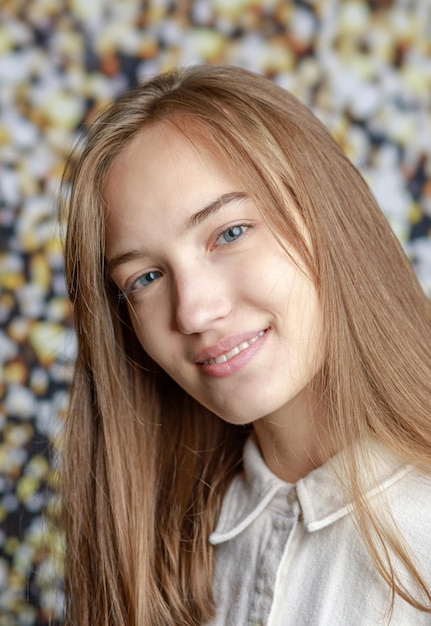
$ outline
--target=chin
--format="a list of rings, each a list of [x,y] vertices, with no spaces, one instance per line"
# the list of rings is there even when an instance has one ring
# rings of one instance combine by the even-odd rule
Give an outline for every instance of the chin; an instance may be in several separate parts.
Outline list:
[[[255,419],[259,419],[260,418],[250,419],[250,417],[245,418],[245,416],[241,416],[221,415],[217,414],[219,418],[228,423],[232,425],[239,426],[245,426],[249,425],[255,421]]]
[[[257,411],[255,405],[251,408],[241,407],[241,410],[231,409],[227,408],[222,410],[219,410],[209,407],[211,411],[224,421],[233,425],[243,426],[248,425],[264,417],[268,414],[266,411]]]

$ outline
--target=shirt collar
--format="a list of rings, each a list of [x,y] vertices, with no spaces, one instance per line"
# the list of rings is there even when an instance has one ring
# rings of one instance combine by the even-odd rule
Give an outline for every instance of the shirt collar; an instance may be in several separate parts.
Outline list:
[[[225,495],[216,529],[209,538],[210,542],[215,545],[233,538],[250,525],[262,512],[276,495],[279,502],[284,500],[286,515],[292,515],[299,502],[301,518],[307,532],[313,532],[330,525],[350,512],[353,508],[352,504],[346,500],[334,473],[340,465],[342,453],[336,455],[326,463],[298,481],[295,485],[285,482],[272,473],[265,463],[253,434],[245,443],[243,459],[243,472],[234,478]],[[369,445],[376,483],[370,485],[365,496],[370,497],[385,490],[400,479],[412,469],[380,444],[370,440]]]

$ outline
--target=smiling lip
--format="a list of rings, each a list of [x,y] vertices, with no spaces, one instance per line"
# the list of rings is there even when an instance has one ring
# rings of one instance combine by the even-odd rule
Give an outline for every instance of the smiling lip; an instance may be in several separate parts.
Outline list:
[[[212,347],[202,351],[197,357],[195,362],[201,365],[208,366],[225,363],[248,348],[264,336],[268,329],[266,329],[253,333],[237,335],[221,342]]]
[[[260,331],[257,335],[251,338],[250,340],[242,342],[231,350],[215,358],[211,358],[203,362],[204,365],[212,365],[226,362],[247,348],[254,343],[265,334],[265,331]]]
[[[219,379],[232,376],[244,369],[248,364],[262,348],[269,333],[270,327],[266,329],[249,333],[243,333],[222,341],[210,348],[201,352],[196,360],[196,362],[202,374],[211,378]]]

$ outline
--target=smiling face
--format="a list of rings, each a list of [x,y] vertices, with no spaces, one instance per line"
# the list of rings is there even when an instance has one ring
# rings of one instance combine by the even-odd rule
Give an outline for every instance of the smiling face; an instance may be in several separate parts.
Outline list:
[[[316,291],[298,259],[296,264],[276,241],[241,183],[205,145],[202,139],[192,134],[187,137],[172,125],[160,124],[144,129],[115,160],[106,180],[105,197],[108,204],[106,250],[110,275],[126,298],[136,335],[145,350],[186,392],[226,421],[243,425],[267,416],[284,424],[292,408],[309,404],[309,384],[322,365],[321,334],[322,319]]]

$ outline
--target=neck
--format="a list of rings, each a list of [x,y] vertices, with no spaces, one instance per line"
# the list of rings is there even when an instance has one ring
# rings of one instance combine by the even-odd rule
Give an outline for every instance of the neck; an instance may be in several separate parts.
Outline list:
[[[293,401],[289,407],[285,407],[276,413],[257,420],[253,425],[264,460],[271,471],[280,478],[290,483],[294,483],[324,462],[330,455],[323,452],[328,449],[325,433],[322,433],[317,416],[316,404],[310,401],[310,396]],[[331,454],[336,451],[332,449]]]

